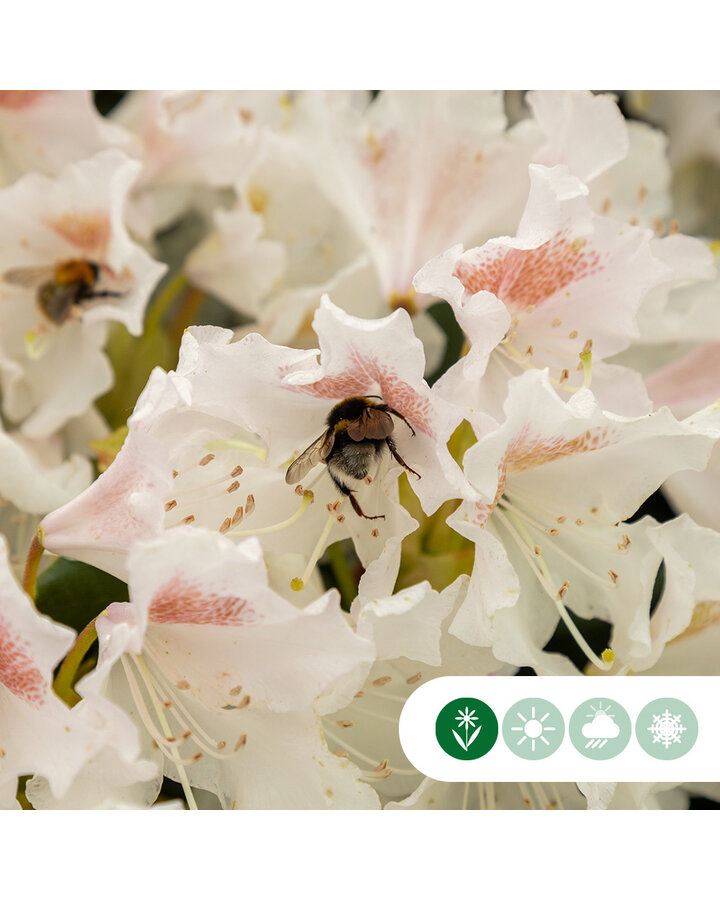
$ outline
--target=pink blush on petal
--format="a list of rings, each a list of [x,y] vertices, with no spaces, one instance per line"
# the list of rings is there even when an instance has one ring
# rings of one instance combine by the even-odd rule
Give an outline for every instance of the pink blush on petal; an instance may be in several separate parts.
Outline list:
[[[36,91],[9,90],[5,91],[0,91],[0,108],[13,111],[22,110],[33,106],[46,95],[50,93],[49,91]]]
[[[587,248],[585,239],[580,238],[570,239],[566,232],[561,232],[536,249],[523,250],[513,249],[496,251],[482,260],[473,263],[460,261],[454,273],[468,292],[473,293],[484,290],[491,292],[515,311],[523,311],[540,305],[547,299],[568,286],[602,270],[604,265],[598,252]]]
[[[338,376],[327,376],[316,382],[300,386],[294,386],[294,389],[311,396],[330,399],[336,402],[351,396],[364,395],[373,387],[373,381],[368,377],[364,378],[350,372],[345,372]]]
[[[44,221],[46,225],[67,242],[74,245],[85,255],[102,256],[105,252],[109,243],[111,232],[111,225],[109,217],[105,212],[66,213],[54,219]]]
[[[420,394],[399,376],[394,370],[379,363],[375,357],[362,355],[353,347],[347,354],[348,362],[353,368],[335,376],[327,376],[313,383],[295,387],[294,389],[316,397],[326,397],[337,402],[352,396],[364,396],[377,389],[385,402],[406,417],[416,429],[432,437],[434,436],[432,406],[429,400]]]
[[[45,701],[48,686],[44,677],[36,666],[32,657],[30,644],[18,635],[7,621],[0,616],[0,682],[17,697],[38,709]]]
[[[512,441],[506,452],[505,463],[510,471],[517,472],[545,465],[559,459],[599,449],[612,443],[612,428],[608,426],[589,429],[575,438],[568,439],[560,435],[550,438],[544,437],[532,438],[526,429]]]
[[[587,430],[577,437],[570,439],[560,436],[550,437],[532,437],[527,427],[510,442],[498,466],[498,487],[492,503],[487,504],[475,503],[473,522],[484,527],[505,491],[508,473],[520,472],[550,463],[556,460],[591,451],[607,446],[613,442],[613,428],[606,426]]]
[[[257,624],[263,617],[248,600],[229,594],[222,594],[195,583],[184,581],[179,577],[175,577],[158,591],[153,598],[149,612],[149,620],[158,624],[204,624],[241,626]]]

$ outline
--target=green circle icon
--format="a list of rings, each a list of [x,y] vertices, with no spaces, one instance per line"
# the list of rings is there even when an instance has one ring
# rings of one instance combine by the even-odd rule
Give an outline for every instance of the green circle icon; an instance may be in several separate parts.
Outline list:
[[[605,760],[613,758],[625,749],[632,734],[632,724],[628,713],[617,701],[606,698],[594,698],[581,704],[573,713],[570,719],[568,731],[571,742],[582,755],[590,759]]]
[[[638,716],[635,728],[636,736],[640,745],[649,755],[661,760],[670,760],[682,757],[693,747],[698,735],[698,724],[696,716],[690,707],[682,701],[672,698],[659,698],[646,705]]]
[[[439,744],[446,753],[457,759],[472,760],[480,758],[489,752],[496,742],[498,734],[498,721],[492,709],[485,703],[475,698],[459,698],[443,706],[436,720],[436,736]]]
[[[564,737],[565,725],[560,711],[549,701],[539,698],[528,698],[514,704],[505,715],[502,728],[504,741],[513,754],[527,760],[547,758],[558,749]]]

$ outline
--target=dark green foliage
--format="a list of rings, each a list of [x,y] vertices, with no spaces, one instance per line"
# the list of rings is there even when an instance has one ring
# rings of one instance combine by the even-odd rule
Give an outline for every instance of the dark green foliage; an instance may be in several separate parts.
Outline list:
[[[127,585],[120,580],[100,570],[81,562],[60,558],[39,576],[36,600],[37,609],[42,613],[61,623],[80,631],[112,602],[121,602],[129,600]]]

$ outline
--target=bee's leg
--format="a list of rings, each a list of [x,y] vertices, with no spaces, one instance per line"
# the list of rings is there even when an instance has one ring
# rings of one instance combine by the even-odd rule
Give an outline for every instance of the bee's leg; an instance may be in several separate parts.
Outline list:
[[[398,418],[404,422],[410,430],[413,437],[416,433],[415,430],[409,421],[399,412],[391,407],[387,407],[386,411],[390,413]]]
[[[125,297],[127,292],[120,292],[105,290],[102,291],[92,292],[84,299],[112,298],[120,298]]]
[[[340,492],[344,495],[348,497],[355,513],[360,517],[367,519],[384,519],[385,515],[369,516],[364,513],[361,508],[351,489],[332,474],[334,473],[329,472],[332,480]]]
[[[394,441],[389,436],[385,440],[390,451],[393,457],[404,469],[413,474],[419,479],[422,477],[414,470],[406,464],[406,463],[398,453]]]

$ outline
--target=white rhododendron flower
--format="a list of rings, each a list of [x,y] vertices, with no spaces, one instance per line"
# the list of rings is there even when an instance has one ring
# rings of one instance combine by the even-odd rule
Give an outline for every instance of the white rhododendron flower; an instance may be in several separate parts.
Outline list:
[[[393,410],[392,440],[410,472],[411,483],[427,512],[433,512],[442,502],[467,489],[466,480],[444,445],[462,418],[462,410],[435,395],[424,380],[424,356],[421,342],[415,337],[408,314],[402,309],[380,320],[357,319],[346,314],[324,296],[312,323],[320,345],[319,351],[296,351],[272,345],[253,334],[236,344],[226,344],[227,337],[200,347],[197,360],[187,359],[180,373],[215,369],[198,392],[198,400],[235,412],[250,430],[257,432],[268,446],[268,463],[276,463],[295,457],[323,432],[326,418],[334,405],[351,397],[373,397]],[[216,387],[220,384],[233,386],[221,400]],[[301,427],[287,427],[292,421],[300,419]]]
[[[45,547],[89,563],[127,579],[127,555],[134,543],[180,525],[195,525],[217,531],[236,541],[256,534],[267,552],[277,558],[297,559],[295,578],[307,567],[306,582],[328,542],[352,536],[360,558],[366,566],[378,559],[377,567],[392,584],[397,572],[400,541],[416,524],[397,501],[396,475],[387,473],[365,489],[370,502],[383,511],[384,520],[362,520],[353,512],[339,513],[339,498],[328,477],[309,490],[295,489],[285,481],[286,465],[269,466],[266,445],[256,434],[246,431],[235,417],[194,399],[195,379],[157,370],[139,401],[124,446],[109,469],[83,494],[45,519],[42,528]],[[201,329],[185,339],[185,352],[194,356],[206,335]]]
[[[49,796],[61,805],[67,805],[66,793],[79,770],[91,757],[101,752],[110,736],[105,722],[97,709],[71,710],[55,694],[52,689],[53,671],[73,644],[75,632],[37,613],[30,599],[18,586],[9,568],[5,540],[0,543],[0,809],[15,808],[18,776],[35,774],[44,777]],[[147,769],[141,766],[135,770],[135,777],[148,777]]]
[[[397,501],[397,477],[403,467],[388,449],[374,461],[365,479],[347,479],[363,517],[333,484],[324,464],[295,489],[284,480],[289,463],[324,433],[326,417],[337,403],[356,395],[373,395],[392,408],[394,451],[411,470],[411,484],[430,512],[456,492],[470,489],[444,444],[460,420],[459,410],[434,395],[423,380],[424,356],[404,310],[376,322],[352,319],[324,299],[314,322],[321,344],[319,365],[316,351],[299,351],[270,345],[255,334],[230,344],[231,333],[218,329],[198,330],[186,336],[177,373],[155,372],[130,422],[130,436],[114,464],[83,495],[45,519],[42,526],[45,546],[123,576],[125,554],[134,541],[179,524],[199,524],[237,538],[256,535],[272,554],[299,553],[308,563],[301,580],[305,582],[328,543],[350,535],[365,569],[372,564],[386,591],[391,590],[398,571],[401,540],[416,525]]]
[[[678,342],[704,342],[720,338],[720,315],[717,310],[720,297],[720,278],[716,264],[716,256],[704,242],[678,233],[653,242],[653,253],[673,271],[672,280],[650,291],[641,305],[638,315],[639,334],[637,340],[641,351],[647,344],[649,349],[667,345],[670,352],[652,360],[652,368],[659,368],[677,355]]]
[[[703,783],[618,783],[610,760],[605,783],[438,783],[413,767],[400,744],[400,716],[411,693],[444,676],[603,675],[591,688],[638,674],[717,674],[720,633],[720,215],[720,130],[708,118],[720,94],[567,91],[0,91],[0,806],[45,809],[143,809],[175,803],[190,809],[676,809],[720,803],[720,786]]]
[[[530,665],[544,673],[569,674],[574,670],[566,658],[541,652],[561,617],[589,659],[603,667],[566,611],[570,609],[583,618],[599,617],[614,624],[612,651],[624,662],[650,651],[649,605],[657,564],[648,559],[649,546],[643,525],[625,522],[670,473],[687,468],[703,469],[719,434],[716,414],[706,426],[679,422],[665,409],[644,417],[630,419],[603,412],[588,389],[580,390],[565,404],[556,396],[546,371],[532,371],[510,383],[503,425],[483,437],[464,456],[465,472],[484,500],[464,503],[447,522],[475,544],[475,564],[468,594],[449,631],[481,646],[492,646],[497,657],[515,665]]]
[[[371,643],[355,635],[339,609],[337,592],[329,592],[301,611],[269,589],[260,545],[254,539],[237,547],[223,537],[200,530],[180,527],[158,541],[137,545],[129,559],[131,603],[113,605],[96,621],[101,651],[96,670],[77,685],[79,693],[89,699],[103,697],[117,704],[116,716],[122,721],[129,715],[141,732],[145,756],[164,766],[168,776],[182,783],[192,804],[191,786],[214,792],[225,807],[288,807],[373,806],[377,803],[371,791],[357,782],[354,766],[331,755],[324,746],[317,716],[342,704],[361,684],[373,658]],[[99,770],[89,774],[103,799]],[[76,790],[86,793],[82,772]]]
[[[627,106],[632,115],[641,117],[661,128],[667,135],[668,155],[673,171],[673,214],[684,232],[716,236],[718,178],[720,159],[720,91],[695,90],[691,91],[627,91]]]
[[[455,242],[478,240],[503,230],[516,221],[527,190],[527,165],[532,145],[523,126],[508,132],[500,94],[496,92],[455,92],[386,91],[363,110],[354,109],[330,94],[307,97],[308,128],[313,129],[309,144],[319,183],[334,204],[340,207],[371,255],[377,276],[379,304],[372,311],[382,315],[384,303],[390,307],[423,308],[431,299],[415,295],[411,281],[422,263]]]
[[[667,212],[669,174],[662,135],[639,123],[626,125],[612,96],[572,92],[531,92],[527,97],[536,119],[507,132],[499,94],[491,92],[386,92],[370,104],[360,91],[350,101],[343,95],[302,95],[290,104],[292,125],[280,141],[271,142],[249,176],[238,207],[231,215],[217,211],[215,232],[190,256],[188,270],[194,281],[219,294],[226,302],[258,318],[258,330],[271,340],[305,345],[307,320],[322,293],[329,293],[340,307],[354,315],[382,314],[398,305],[416,313],[433,301],[431,295],[416,295],[411,283],[413,274],[430,256],[461,240],[467,245],[517,227],[528,186],[527,163],[565,164],[573,174],[592,183],[590,201],[596,210],[614,209],[614,217],[650,225]],[[436,342],[440,336],[431,319],[419,315],[419,328]],[[344,157],[338,157],[338,146],[348,149]],[[648,153],[654,162],[648,171]]]
[[[113,120],[127,129],[133,135],[134,147],[133,152],[142,162],[142,172],[134,187],[128,217],[133,228],[142,238],[150,238],[155,231],[169,224],[197,202],[201,204],[209,191],[230,187],[243,180],[262,154],[266,128],[280,125],[284,117],[285,94],[276,92],[212,91],[146,91],[130,94],[113,113]]]
[[[20,432],[0,433],[0,496],[23,511],[31,513],[44,513],[63,505],[89,486],[92,479],[91,465],[86,458],[77,454],[72,454],[69,459],[64,459],[62,443],[57,436],[42,442],[28,440]]]
[[[640,674],[715,674],[720,668],[716,655],[700,649],[702,642],[685,640],[711,629],[720,619],[720,534],[710,529],[701,527],[684,515],[669,522],[647,528],[646,536],[663,561],[663,588],[650,619],[651,644],[648,651],[627,659],[628,668]],[[677,665],[678,653],[688,653],[682,665]]]
[[[370,312],[368,290],[363,287],[362,298],[356,308],[346,296],[345,282],[352,288],[364,280],[359,270],[363,248],[340,212],[322,192],[315,181],[310,163],[304,158],[296,127],[267,132],[262,153],[240,182],[234,185],[237,201],[231,210],[218,209],[213,216],[213,231],[188,256],[185,269],[191,281],[216,295],[232,307],[257,320],[256,330],[273,342],[300,345],[315,337],[310,327],[314,310],[322,293],[338,294],[339,305],[348,312],[366,316]],[[290,114],[302,102],[301,98],[289,107]]]
[[[529,91],[526,100],[544,140],[533,154],[533,162],[547,166],[565,165],[577,178],[589,183],[625,159],[631,147],[626,123],[612,96],[607,94],[595,95],[587,91]]]
[[[207,239],[196,248],[187,260],[187,271],[192,282],[211,292],[247,314],[255,315],[259,312],[261,299],[278,285],[286,264],[286,252],[281,242],[265,239],[262,216],[243,206],[233,210],[218,209],[214,214],[215,229]]]
[[[679,415],[689,415],[693,411],[717,402],[719,398],[720,372],[720,342],[702,345],[659,369],[647,378],[649,392],[657,405],[666,404]],[[664,485],[664,489],[673,505],[678,511],[687,512],[698,524],[713,528],[720,528],[720,453],[716,447],[705,471],[685,471],[672,475]]]
[[[0,379],[3,391],[3,411],[10,420],[19,423],[25,436],[45,439],[71,419],[85,413],[92,401],[112,385],[112,371],[103,351],[108,320],[122,322],[132,334],[141,333],[144,310],[151,293],[165,268],[132,242],[121,220],[128,189],[138,173],[139,165],[120,152],[111,150],[69,167],[54,179],[32,173],[0,192],[0,311],[4,325],[0,339]]]
[[[66,165],[90,157],[95,153],[111,147],[128,148],[131,138],[124,130],[100,115],[94,106],[91,91],[45,91],[0,91],[0,186],[9,184],[27,172],[38,172],[51,176],[58,175]]]
[[[323,719],[328,746],[339,756],[348,758],[362,768],[364,777],[375,789],[383,801],[402,799],[417,788],[423,777],[408,761],[399,740],[398,724],[403,705],[414,690],[436,677],[464,674],[514,674],[515,669],[497,660],[489,649],[471,645],[449,633],[448,627],[467,593],[468,576],[462,576],[439,594],[424,582],[399,591],[392,596],[383,596],[367,576],[361,583],[360,592],[351,610],[358,634],[374,642],[376,660],[363,685],[349,705]]]
[[[588,204],[586,186],[562,167],[550,169],[531,165],[531,192],[516,238],[494,238],[481,247],[463,252],[461,247],[452,248],[425,266],[414,280],[417,288],[446,298],[471,341],[470,353],[444,377],[445,390],[454,397],[460,392],[476,408],[492,411],[503,402],[503,384],[526,369],[548,367],[554,384],[567,392],[583,384],[583,367],[577,363],[580,352],[593,350],[593,388],[610,408],[624,412],[646,412],[651,408],[637,374],[609,366],[601,361],[625,348],[637,333],[635,316],[641,301],[652,287],[670,278],[670,270],[651,253],[652,233],[594,214]]]
[[[670,187],[671,171],[667,156],[667,139],[663,133],[642,122],[624,120],[613,96],[582,91],[529,91],[526,99],[544,139],[533,155],[533,162],[550,167],[562,165],[588,186],[590,204],[594,211],[628,223],[662,231],[666,226],[663,220],[671,210]]]

